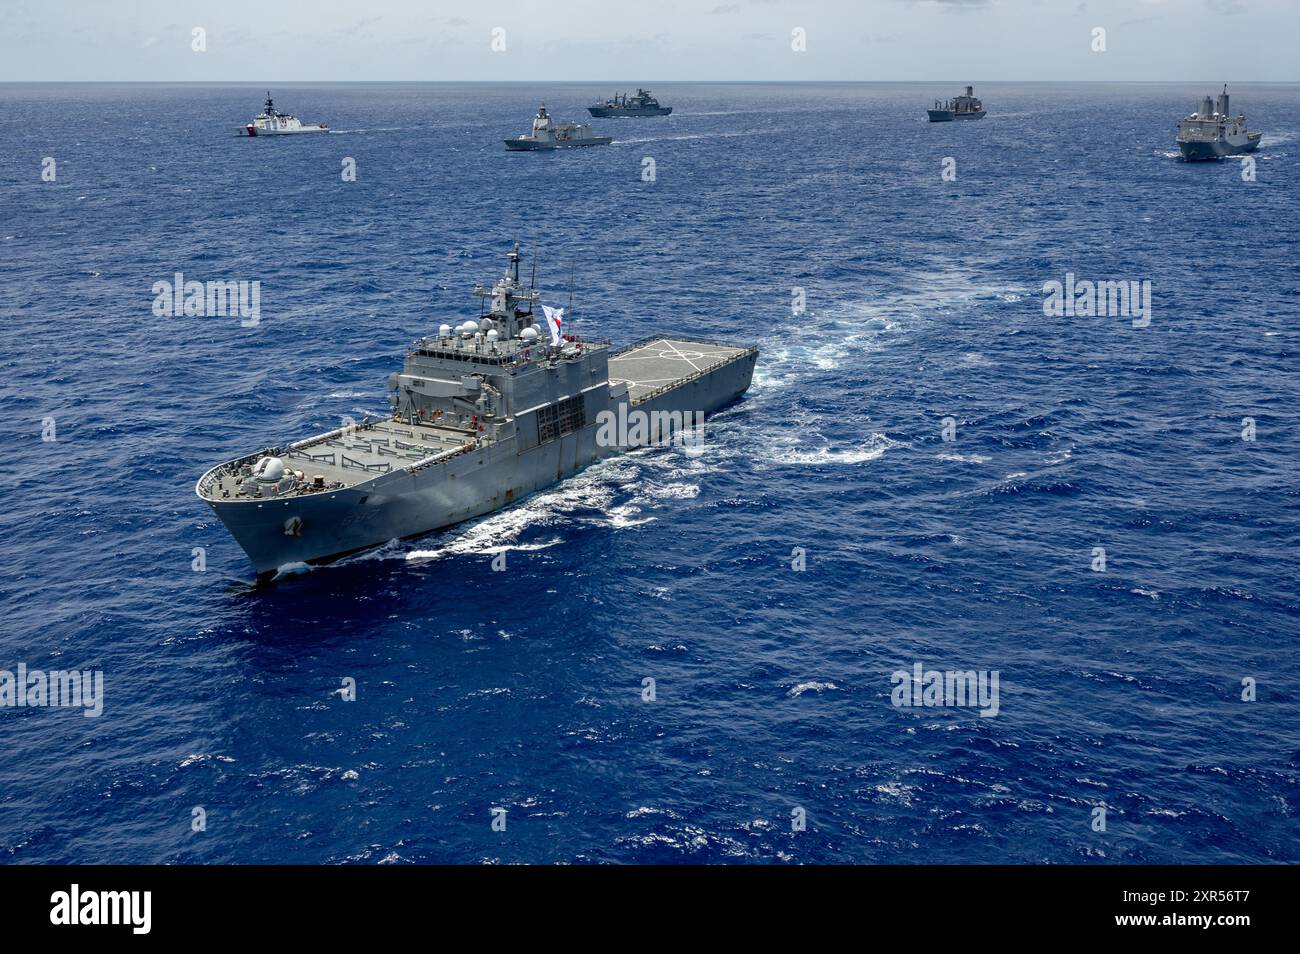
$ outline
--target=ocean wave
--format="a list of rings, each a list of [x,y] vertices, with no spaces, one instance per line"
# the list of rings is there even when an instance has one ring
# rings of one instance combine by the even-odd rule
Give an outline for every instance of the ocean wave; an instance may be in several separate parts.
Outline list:
[[[756,464],[793,465],[852,465],[870,462],[883,457],[889,449],[900,447],[909,447],[907,443],[891,439],[882,433],[877,432],[869,435],[863,443],[857,446],[843,446],[835,444],[817,434],[810,436],[813,441],[821,440],[821,446],[811,446],[804,438],[783,434],[768,437],[766,442],[768,451],[756,451],[754,458]]]

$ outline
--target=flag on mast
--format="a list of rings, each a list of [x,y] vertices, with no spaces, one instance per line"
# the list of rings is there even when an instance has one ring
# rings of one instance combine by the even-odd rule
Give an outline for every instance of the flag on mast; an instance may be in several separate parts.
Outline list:
[[[560,343],[563,316],[565,308],[554,308],[543,305],[543,309],[550,332],[553,345],[559,345]]]

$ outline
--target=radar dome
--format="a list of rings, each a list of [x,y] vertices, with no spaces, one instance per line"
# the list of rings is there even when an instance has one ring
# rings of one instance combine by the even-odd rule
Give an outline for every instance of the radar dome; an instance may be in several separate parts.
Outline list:
[[[258,460],[253,469],[252,474],[259,482],[277,482],[283,477],[285,470],[283,462],[280,458],[267,456]]]
[[[520,333],[519,337],[525,341],[534,341],[538,336],[538,330],[534,327],[525,327]]]
[[[439,326],[439,338],[445,338],[450,337],[452,329],[449,324],[444,323]]]

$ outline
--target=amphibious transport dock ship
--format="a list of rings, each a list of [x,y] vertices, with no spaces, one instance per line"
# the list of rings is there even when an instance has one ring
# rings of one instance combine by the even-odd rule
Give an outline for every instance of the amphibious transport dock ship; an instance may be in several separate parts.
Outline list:
[[[479,320],[441,326],[437,334],[414,342],[401,372],[389,377],[393,408],[388,420],[369,420],[227,461],[204,473],[195,492],[209,504],[247,554],[261,580],[288,564],[325,562],[393,540],[417,536],[497,510],[573,474],[602,457],[651,442],[644,428],[611,426],[614,421],[658,420],[666,431],[688,425],[740,397],[750,385],[757,357],[756,347],[660,336],[611,353],[609,343],[560,334],[562,308],[535,322],[533,311],[542,296],[519,282],[519,245],[514,245],[505,274],[491,287],[473,290],[489,307]],[[538,329],[543,323],[551,331],[544,340]]]
[[[1226,86],[1213,104],[1209,96],[1203,98],[1200,109],[1180,122],[1177,139],[1182,158],[1188,161],[1208,160],[1256,151],[1263,133],[1248,131],[1246,116],[1231,117],[1229,110],[1229,96]]]
[[[973,95],[973,87],[968,85],[963,94],[945,102],[936,101],[935,106],[927,111],[930,122],[944,122],[958,120],[983,119],[986,114],[981,101]]]

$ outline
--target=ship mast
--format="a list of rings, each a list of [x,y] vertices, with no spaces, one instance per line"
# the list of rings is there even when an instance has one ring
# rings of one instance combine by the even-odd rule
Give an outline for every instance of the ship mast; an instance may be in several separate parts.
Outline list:
[[[516,337],[522,329],[532,324],[533,304],[540,300],[541,294],[533,289],[524,289],[519,279],[520,245],[516,242],[508,256],[508,264],[505,274],[490,289],[479,285],[474,288],[473,293],[482,299],[491,299],[491,309],[488,316],[497,326],[498,333],[507,340]]]

